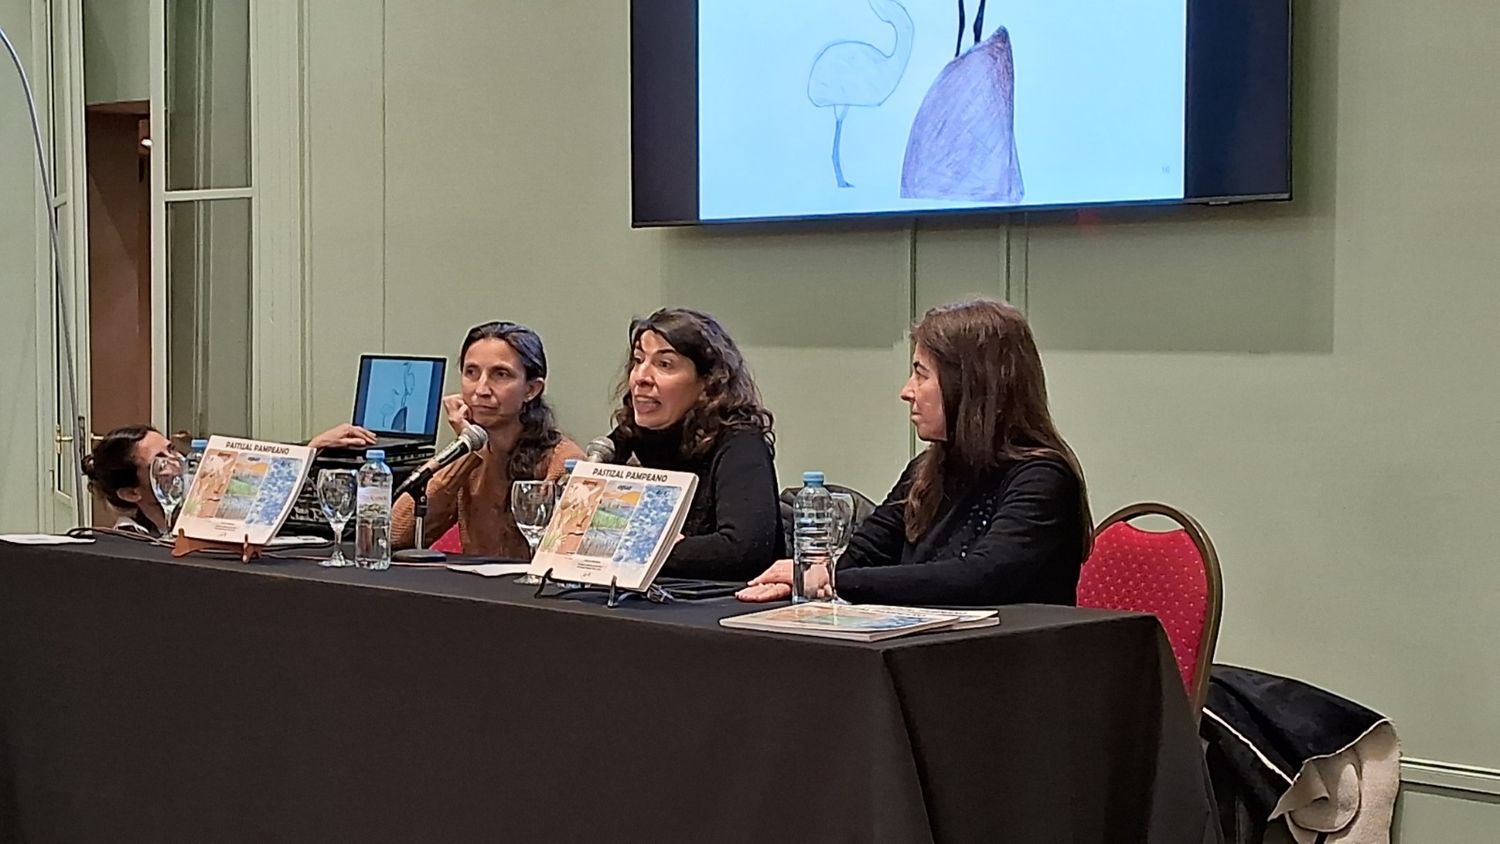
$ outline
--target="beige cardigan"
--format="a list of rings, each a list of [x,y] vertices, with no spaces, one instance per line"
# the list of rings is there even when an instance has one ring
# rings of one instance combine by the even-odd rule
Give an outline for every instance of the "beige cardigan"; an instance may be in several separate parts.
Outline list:
[[[424,531],[424,547],[436,542],[457,522],[466,554],[514,559],[529,559],[529,546],[510,513],[511,478],[507,466],[509,455],[493,455],[484,450],[466,456],[437,473],[428,484],[428,513]],[[392,540],[394,549],[409,548],[414,545],[415,523],[413,504],[409,496],[403,496],[394,505],[392,515]],[[564,437],[545,459],[545,479],[556,479],[563,474],[565,460],[583,458],[584,454],[576,443]]]

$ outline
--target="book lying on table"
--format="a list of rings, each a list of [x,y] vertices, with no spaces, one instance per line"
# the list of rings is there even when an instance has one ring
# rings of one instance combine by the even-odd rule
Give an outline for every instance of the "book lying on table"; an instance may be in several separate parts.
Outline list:
[[[720,625],[730,628],[785,633],[871,642],[918,632],[967,629],[999,624],[998,611],[993,609],[953,610],[810,602],[721,619]]]
[[[193,539],[260,546],[268,545],[286,520],[307,477],[313,456],[313,449],[301,446],[216,436],[210,439],[182,505],[174,530]]]
[[[529,568],[529,574],[542,575],[550,570],[553,580],[607,586],[614,580],[619,588],[642,592],[652,583],[678,538],[697,487],[696,474],[589,462],[578,464],[563,491]]]

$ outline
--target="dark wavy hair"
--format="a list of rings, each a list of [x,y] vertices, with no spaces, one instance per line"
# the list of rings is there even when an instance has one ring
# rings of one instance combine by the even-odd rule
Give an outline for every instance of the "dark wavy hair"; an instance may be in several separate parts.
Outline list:
[[[115,509],[127,512],[138,512],[138,505],[119,497],[120,490],[138,487],[140,467],[135,458],[135,449],[148,433],[155,432],[155,428],[143,425],[133,425],[114,429],[106,434],[83,459],[82,470],[88,479],[91,491],[101,496]]]
[[[679,354],[692,362],[703,383],[702,395],[683,419],[682,453],[689,457],[701,457],[711,451],[723,435],[731,431],[746,430],[757,432],[774,451],[774,417],[763,405],[760,393],[737,345],[715,318],[703,312],[681,308],[664,308],[645,318],[631,321],[624,373],[617,388],[620,404],[614,414],[614,423],[630,437],[640,437],[641,431],[635,423],[630,388],[632,361],[643,335],[649,331],[658,334]]]
[[[521,432],[507,464],[511,479],[540,479],[545,472],[548,453],[563,439],[554,414],[544,397],[545,384],[536,397],[525,401],[520,412]],[[540,337],[528,327],[508,321],[493,321],[472,328],[465,337],[460,352],[460,368],[470,347],[481,340],[494,339],[506,342],[521,359],[526,380],[545,379],[548,369],[544,347]]]
[[[1059,460],[1069,466],[1078,483],[1085,557],[1092,544],[1092,524],[1082,466],[1054,424],[1050,412],[1042,363],[1031,331],[1022,312],[995,299],[980,298],[930,309],[912,331],[912,342],[927,352],[936,365],[947,428],[947,440],[930,444],[921,456],[905,505],[906,538],[914,543],[929,530],[937,518],[945,493],[945,482],[952,478],[971,479],[1019,460],[1044,456]]]

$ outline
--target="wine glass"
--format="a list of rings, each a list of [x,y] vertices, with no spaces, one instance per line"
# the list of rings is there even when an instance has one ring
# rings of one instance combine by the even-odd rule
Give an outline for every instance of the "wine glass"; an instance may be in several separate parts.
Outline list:
[[[519,480],[512,483],[510,502],[511,513],[518,528],[526,539],[533,557],[544,533],[551,520],[556,504],[556,485],[551,481]],[[517,583],[535,585],[542,582],[540,576],[528,574],[518,578]]]
[[[830,492],[830,508],[827,529],[827,547],[828,553],[826,570],[828,583],[813,600],[842,604],[847,602],[837,597],[836,589],[836,577],[838,560],[847,548],[855,526],[855,506],[852,494],[840,492]]]
[[[834,565],[846,550],[856,526],[855,513],[855,503],[852,494],[845,492],[830,492],[833,505],[829,528],[829,548]]]
[[[181,504],[186,493],[184,473],[184,460],[174,452],[156,455],[152,460],[150,471],[151,487],[156,499],[164,511],[166,519],[165,532],[170,533],[178,508]]]
[[[317,495],[322,511],[332,530],[334,546],[333,554],[325,560],[319,561],[319,565],[326,567],[345,567],[353,564],[343,554],[341,548],[341,538],[345,527],[354,514],[357,501],[357,476],[355,471],[344,469],[327,469],[320,471],[317,481]]]

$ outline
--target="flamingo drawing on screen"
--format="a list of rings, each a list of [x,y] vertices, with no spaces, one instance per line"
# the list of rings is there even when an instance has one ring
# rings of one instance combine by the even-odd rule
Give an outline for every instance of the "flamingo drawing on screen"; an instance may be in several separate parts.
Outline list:
[[[879,107],[893,94],[905,74],[910,59],[915,29],[912,19],[902,4],[896,0],[868,0],[868,4],[876,16],[891,26],[895,34],[895,42],[889,54],[869,43],[857,41],[839,41],[825,47],[815,59],[808,79],[808,97],[815,107],[834,109],[835,123],[832,151],[832,163],[837,184],[841,188],[853,187],[844,177],[841,161],[841,144],[843,124],[851,107]]]
[[[958,33],[954,56],[956,58],[961,54],[966,25],[965,0],[958,0],[959,20]],[[976,46],[980,43],[982,35],[986,0],[979,0],[973,28],[973,39]]]
[[[403,362],[402,389],[391,388],[391,398],[382,405],[382,414],[388,421],[389,430],[405,432],[407,428],[410,405],[416,382],[411,362]]]

